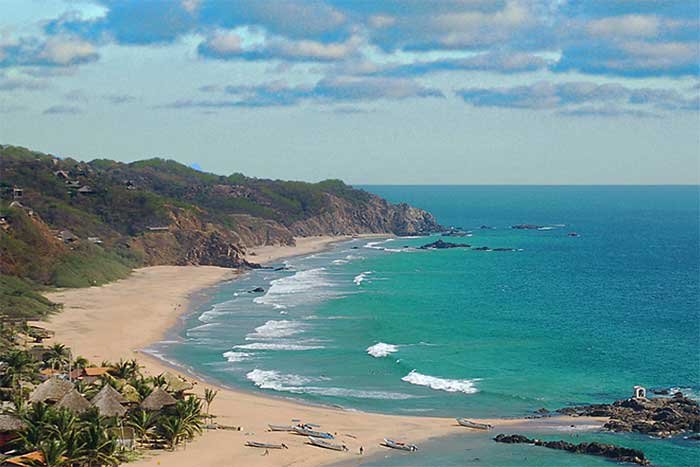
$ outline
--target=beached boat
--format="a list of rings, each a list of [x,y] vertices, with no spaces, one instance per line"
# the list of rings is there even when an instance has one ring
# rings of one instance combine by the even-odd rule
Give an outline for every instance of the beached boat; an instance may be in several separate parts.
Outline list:
[[[268,426],[270,431],[277,432],[286,432],[293,431],[293,427],[290,425],[275,425],[269,424]]]
[[[389,447],[395,449],[413,452],[417,451],[418,447],[416,445],[399,442],[389,439],[384,439],[384,446]]]
[[[293,431],[298,434],[306,436],[324,439],[334,439],[334,437],[331,433],[316,431],[311,429],[304,426],[294,426]]]
[[[284,443],[276,444],[259,442],[251,441],[246,441],[245,445],[249,447],[261,448],[270,449],[288,449],[288,448]]]
[[[473,422],[464,418],[456,418],[457,422],[462,426],[469,428],[483,430],[493,430],[493,425],[482,423]]]
[[[308,437],[310,443],[316,446],[328,449],[339,451],[346,451],[349,449],[343,444],[338,444],[332,443],[324,439],[319,438],[311,436]]]

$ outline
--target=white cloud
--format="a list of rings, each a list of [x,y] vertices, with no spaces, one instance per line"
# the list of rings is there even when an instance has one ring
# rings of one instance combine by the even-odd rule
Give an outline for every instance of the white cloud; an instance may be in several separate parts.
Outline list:
[[[37,56],[37,58],[48,63],[63,66],[95,60],[98,56],[96,48],[90,43],[83,40],[56,36],[47,39]]]

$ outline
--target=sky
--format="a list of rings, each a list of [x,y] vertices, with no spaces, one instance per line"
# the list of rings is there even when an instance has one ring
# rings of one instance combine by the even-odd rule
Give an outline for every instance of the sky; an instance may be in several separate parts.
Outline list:
[[[19,145],[64,157],[86,160],[105,158],[130,161],[152,157],[170,158],[218,174],[241,172],[251,176],[314,181],[335,177],[354,184],[698,184],[700,179],[700,19],[697,0],[238,0],[0,0],[0,144]]]

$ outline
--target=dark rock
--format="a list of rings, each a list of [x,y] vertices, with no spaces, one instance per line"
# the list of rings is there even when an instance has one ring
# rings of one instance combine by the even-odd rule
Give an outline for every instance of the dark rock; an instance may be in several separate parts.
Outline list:
[[[511,227],[512,229],[525,230],[536,230],[542,227],[543,226],[532,224],[518,224],[516,225],[512,225]]]
[[[248,292],[249,293],[263,293],[265,291],[264,288],[260,287],[256,287]]]
[[[359,247],[358,246],[355,246],[351,247],[351,249],[359,249]]]
[[[569,237],[578,237],[579,235],[579,234],[575,232],[571,232],[566,235]]]
[[[609,421],[603,427],[608,430],[618,432],[636,432],[658,437],[669,437],[685,432],[691,432],[700,431],[700,405],[695,401],[680,394],[670,398],[666,397],[649,399],[643,398],[634,398],[617,401],[611,404],[597,404],[586,406],[564,408],[556,411],[565,415],[582,416],[608,417]]]
[[[440,239],[436,241],[419,247],[421,249],[439,249],[462,248],[470,248],[470,245],[466,244],[462,244],[456,243],[446,242]]]
[[[512,251],[516,251],[515,249],[511,248],[505,248],[501,247],[499,248],[495,248],[491,250],[497,252]]]
[[[485,225],[482,225],[481,224],[480,229],[485,230],[490,230],[495,228],[490,226]]]
[[[651,391],[653,394],[660,395],[670,395],[670,391],[667,389],[664,388],[660,389],[651,389]]]
[[[481,247],[477,247],[471,248],[475,251],[491,251],[491,249],[489,247],[485,246]]]
[[[562,440],[552,441],[544,441],[535,439],[531,439],[519,434],[508,435],[500,434],[493,439],[497,442],[512,444],[517,443],[530,444],[556,450],[562,450],[573,453],[593,455],[615,460],[619,462],[628,462],[647,466],[650,462],[642,451],[609,444],[595,442],[587,443],[573,444]]]

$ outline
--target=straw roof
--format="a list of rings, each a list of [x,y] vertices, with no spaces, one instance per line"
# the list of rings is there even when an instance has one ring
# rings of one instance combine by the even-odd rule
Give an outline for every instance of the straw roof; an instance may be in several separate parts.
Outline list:
[[[110,393],[108,393],[102,397],[93,399],[93,404],[98,410],[99,416],[110,417],[121,417],[126,413],[127,409],[121,404],[117,398]]]
[[[90,408],[91,405],[89,401],[82,396],[76,389],[71,389],[55,406],[60,407],[66,408],[77,414],[79,414]]]
[[[50,402],[58,402],[73,388],[73,384],[69,381],[63,380],[57,377],[52,377],[36,387],[30,396],[29,401],[33,403],[49,401]]]
[[[140,406],[146,410],[159,410],[166,406],[173,405],[177,403],[176,399],[159,387],[157,387],[152,391],[150,395],[143,400]]]
[[[107,397],[111,398],[115,400],[120,404],[123,404],[129,402],[126,398],[111,386],[109,384],[105,384],[101,389],[92,399],[92,403],[95,404],[101,399]]]
[[[185,380],[170,372],[166,372],[162,375],[166,383],[168,390],[175,393],[193,389],[193,386],[190,382]]]
[[[123,396],[110,385],[106,384],[92,399],[92,404],[97,408],[100,415],[103,416],[110,417],[123,416],[127,410],[122,404],[128,402],[126,398]]]
[[[12,432],[21,430],[25,427],[25,423],[18,417],[13,415],[7,414],[0,414],[0,432]]]

